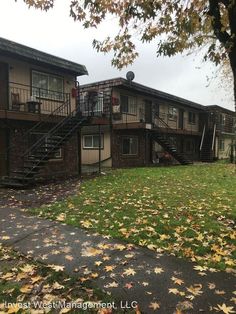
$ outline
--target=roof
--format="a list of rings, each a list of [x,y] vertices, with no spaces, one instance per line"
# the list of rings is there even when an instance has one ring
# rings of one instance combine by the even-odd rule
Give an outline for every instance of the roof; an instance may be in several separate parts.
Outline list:
[[[210,105],[206,107],[208,110],[216,110],[226,113],[233,115],[235,115],[235,112],[226,108],[220,107],[222,106],[214,105]]]
[[[107,80],[81,85],[80,88],[92,88],[96,86],[107,85],[114,87],[118,87],[121,86],[127,88],[125,89],[134,90],[140,92],[149,96],[157,97],[162,99],[165,100],[170,100],[176,103],[183,105],[199,110],[205,110],[206,106],[178,97],[146,86],[135,82],[130,83],[129,81],[123,78],[115,78],[113,79]]]
[[[86,67],[83,65],[73,62],[67,60],[38,50],[6,39],[0,37],[0,54],[15,57],[19,57],[24,60],[33,62],[37,64],[49,66],[63,71],[68,72],[77,76],[88,74]]]
[[[81,85],[80,88],[93,88],[97,86],[108,85],[112,87],[117,87],[121,86],[127,88],[125,89],[134,90],[147,95],[148,96],[152,96],[160,98],[164,100],[169,100],[179,104],[187,106],[198,110],[202,110],[204,111],[213,109],[214,110],[219,110],[226,113],[233,115],[235,115],[235,112],[223,107],[216,105],[212,105],[206,106],[187,100],[183,98],[166,93],[146,86],[132,81],[131,83],[127,80],[123,78],[120,77],[118,78],[111,79],[99,81],[87,84]]]

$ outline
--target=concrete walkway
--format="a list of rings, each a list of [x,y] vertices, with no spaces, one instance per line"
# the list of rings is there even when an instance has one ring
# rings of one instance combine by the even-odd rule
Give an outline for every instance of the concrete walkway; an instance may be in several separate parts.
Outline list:
[[[161,313],[165,314],[182,313],[227,313],[222,310],[223,303],[227,307],[232,307],[231,312],[236,311],[235,302],[236,298],[235,273],[215,272],[211,269],[207,269],[175,257],[156,253],[152,251],[95,234],[91,234],[85,230],[55,222],[30,216],[16,209],[2,208],[0,212],[0,243],[11,246],[17,251],[31,256],[36,260],[46,264],[61,265],[68,274],[78,277],[82,282],[87,281],[93,286],[112,294],[116,301],[116,305],[127,306],[133,301],[137,302],[142,313]]]

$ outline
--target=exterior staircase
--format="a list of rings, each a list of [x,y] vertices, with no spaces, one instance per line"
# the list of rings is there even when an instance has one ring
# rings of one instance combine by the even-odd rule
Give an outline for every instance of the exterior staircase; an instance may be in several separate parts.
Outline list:
[[[215,133],[214,129],[208,129],[205,133],[202,139],[202,143],[200,149],[200,160],[203,162],[213,162],[213,158],[214,156],[213,152]]]
[[[170,154],[173,157],[181,164],[183,165],[187,165],[192,164],[192,161],[191,161],[183,154],[179,152],[178,151],[176,147],[170,143],[166,137],[160,133],[153,133],[151,137],[155,141],[164,148],[164,150]]]
[[[24,188],[33,184],[37,178],[41,170],[45,167],[47,163],[55,154],[89,118],[83,117],[75,111],[65,117],[46,133],[41,135],[40,138],[25,151],[22,157],[23,161],[21,166],[16,170],[11,172],[9,176],[3,177],[1,181],[0,180],[0,185],[7,187],[20,188]],[[27,137],[34,131],[38,130],[44,122],[39,122],[38,124],[28,131],[26,135]]]
[[[164,120],[159,117],[158,113],[154,113],[154,128],[151,132],[151,138],[164,148],[164,150],[177,160],[180,164],[185,165],[189,165],[193,163],[193,162],[188,159],[183,153],[179,152],[176,146],[172,144],[168,138],[168,134],[176,134],[175,129],[172,129]],[[162,130],[164,127],[168,132],[165,133],[167,134],[163,134]]]

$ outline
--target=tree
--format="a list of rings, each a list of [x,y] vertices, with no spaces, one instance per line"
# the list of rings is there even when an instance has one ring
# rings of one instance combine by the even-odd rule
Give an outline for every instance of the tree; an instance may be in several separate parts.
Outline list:
[[[114,56],[111,63],[117,68],[121,68],[133,62],[138,55],[134,41],[137,38],[143,42],[157,41],[157,56],[170,56],[187,51],[192,51],[203,46],[205,53],[204,59],[213,61],[217,65],[223,62],[228,58],[233,75],[234,81],[234,86],[235,108],[236,110],[236,0],[112,0],[71,0],[70,9],[70,14],[74,20],[82,22],[85,28],[96,27],[108,18],[112,16],[118,19],[119,32],[114,38],[108,37],[102,41],[94,40],[93,45],[97,51],[106,52],[113,51]],[[31,6],[45,10],[52,8],[55,0],[24,0],[25,3]]]

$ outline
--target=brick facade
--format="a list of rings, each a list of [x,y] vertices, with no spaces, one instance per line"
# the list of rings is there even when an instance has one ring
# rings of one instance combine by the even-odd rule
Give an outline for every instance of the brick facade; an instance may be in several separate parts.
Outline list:
[[[112,165],[114,168],[123,167],[130,167],[145,166],[150,164],[151,162],[150,150],[151,146],[151,141],[146,130],[141,129],[139,130],[130,130],[124,129],[126,130],[113,130],[112,137]],[[127,136],[138,137],[138,155],[122,155],[122,138]]]
[[[54,178],[75,176],[78,175],[78,138],[76,133],[62,148],[62,159],[57,159],[49,160],[45,168],[40,173],[40,177],[54,179]],[[15,170],[19,168],[23,163],[21,155],[22,156],[27,146],[25,135],[26,131],[33,126],[29,123],[23,122],[15,122],[15,124],[12,120],[9,126],[9,137],[10,149],[8,153],[9,163],[9,168],[10,172]],[[47,132],[47,128],[43,131]]]

